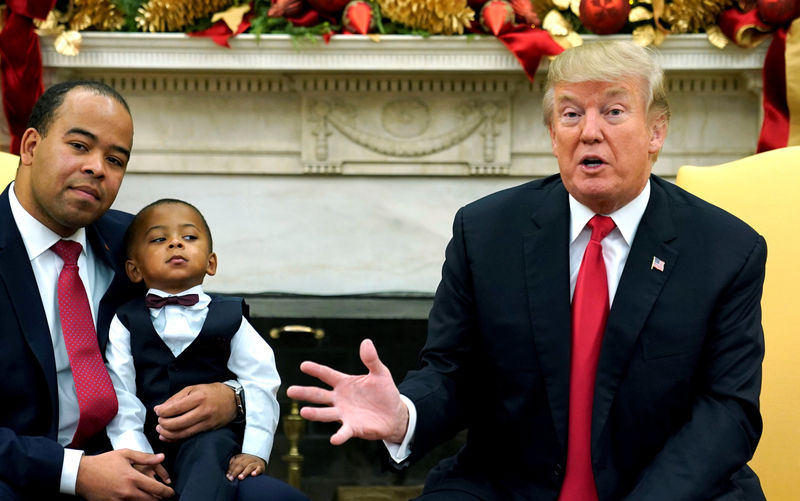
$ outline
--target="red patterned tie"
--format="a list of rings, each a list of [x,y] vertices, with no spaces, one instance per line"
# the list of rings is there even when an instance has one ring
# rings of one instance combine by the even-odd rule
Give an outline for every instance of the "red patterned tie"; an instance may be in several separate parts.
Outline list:
[[[77,261],[82,249],[81,244],[73,241],[61,240],[52,246],[52,250],[63,260],[64,264],[58,279],[58,304],[63,335],[73,374],[80,414],[78,426],[70,446],[79,447],[88,439],[104,428],[116,414],[118,405],[114,389],[100,353],[94,324],[85,288],[79,276]]]
[[[608,284],[601,242],[616,226],[610,217],[595,215],[587,224],[592,230],[591,238],[584,253],[573,296],[572,307],[572,336],[567,464],[564,483],[558,501],[597,501],[597,495],[591,460],[591,429],[594,386],[599,353],[609,309]]]

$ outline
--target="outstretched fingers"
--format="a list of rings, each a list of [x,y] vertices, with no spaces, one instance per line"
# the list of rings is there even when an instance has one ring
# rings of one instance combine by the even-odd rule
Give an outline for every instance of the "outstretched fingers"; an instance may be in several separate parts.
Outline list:
[[[287,388],[287,396],[292,399],[311,403],[319,405],[332,405],[333,401],[333,396],[330,390],[309,386],[300,386],[294,385]]]
[[[310,421],[327,422],[341,421],[341,413],[336,407],[313,407],[305,406],[300,411],[301,417]]]
[[[376,349],[373,342],[369,339],[364,339],[361,343],[359,353],[362,362],[371,374],[380,375],[389,375],[389,370],[380,360]]]
[[[342,380],[348,376],[341,372],[335,370],[327,366],[308,361],[303,361],[300,366],[300,370],[304,373],[320,380],[333,388]]]
[[[331,445],[341,445],[354,436],[354,433],[352,428],[346,424],[342,424],[342,426],[338,429],[336,433],[331,436],[330,441]]]

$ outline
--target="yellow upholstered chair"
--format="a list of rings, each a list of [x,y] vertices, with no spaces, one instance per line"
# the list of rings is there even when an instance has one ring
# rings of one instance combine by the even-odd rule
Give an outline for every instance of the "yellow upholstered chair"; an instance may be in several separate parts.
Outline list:
[[[19,157],[10,153],[0,152],[0,192],[3,191],[10,181],[14,179],[19,161]]]
[[[712,167],[682,166],[677,174],[677,184],[691,192],[739,217],[766,238],[768,251],[765,286],[762,299],[763,323],[766,344],[761,401],[761,409],[764,421],[764,432],[751,466],[760,477],[767,498],[771,501],[797,500],[800,492],[800,286],[800,164],[800,146],[784,148],[750,156],[743,159]]]

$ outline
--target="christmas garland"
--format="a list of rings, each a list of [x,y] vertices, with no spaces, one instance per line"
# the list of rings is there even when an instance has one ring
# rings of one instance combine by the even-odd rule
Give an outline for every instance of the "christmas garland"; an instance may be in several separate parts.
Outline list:
[[[211,36],[224,45],[230,37],[243,32],[258,34],[283,33],[298,37],[321,36],[326,38],[335,33],[448,35],[468,33],[503,34],[521,25],[543,29],[564,48],[581,44],[581,34],[630,33],[634,41],[642,45],[659,45],[668,34],[689,33],[706,33],[711,43],[722,49],[730,40],[718,26],[718,17],[731,8],[743,12],[755,10],[772,25],[776,9],[792,12],[800,7],[798,0],[658,0],[255,0],[251,2],[236,0],[58,0],[44,21],[36,21],[38,33],[53,36],[56,50],[64,55],[73,55],[79,52],[82,31],[116,31],[183,32]]]

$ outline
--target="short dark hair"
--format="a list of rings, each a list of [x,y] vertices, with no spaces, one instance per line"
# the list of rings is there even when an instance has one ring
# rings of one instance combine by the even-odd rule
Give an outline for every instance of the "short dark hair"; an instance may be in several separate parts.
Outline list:
[[[124,236],[124,244],[127,258],[130,258],[132,249],[137,235],[141,230],[142,222],[146,213],[155,207],[167,204],[177,204],[185,206],[196,212],[202,222],[203,228],[208,237],[209,248],[209,252],[213,252],[213,241],[209,225],[201,212],[194,205],[182,200],[170,198],[163,198],[149,204],[140,210],[134,217],[127,229]]]
[[[37,101],[31,111],[26,128],[34,128],[42,137],[46,136],[58,110],[62,104],[67,93],[76,88],[86,89],[100,95],[109,97],[120,103],[130,115],[131,111],[123,96],[110,86],[101,82],[88,80],[72,80],[55,84],[47,89]]]

